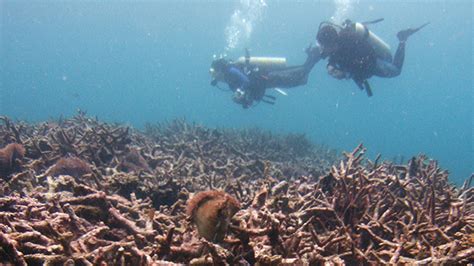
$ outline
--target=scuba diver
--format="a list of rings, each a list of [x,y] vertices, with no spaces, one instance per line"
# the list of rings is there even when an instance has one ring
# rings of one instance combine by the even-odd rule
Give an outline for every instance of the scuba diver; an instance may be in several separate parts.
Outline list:
[[[211,85],[220,88],[217,82],[222,82],[227,83],[228,87],[233,93],[233,101],[246,109],[250,107],[255,103],[260,101],[266,103],[274,105],[276,97],[265,93],[267,89],[273,88],[286,95],[286,94],[278,88],[290,88],[307,84],[308,75],[314,66],[321,58],[321,53],[318,45],[306,48],[307,58],[304,64],[299,66],[292,66],[286,67],[286,58],[250,57],[248,49],[246,52],[246,57],[241,57],[235,61],[228,60],[222,57],[213,60],[210,70],[210,73],[213,79]]]
[[[328,58],[327,70],[330,75],[338,79],[352,79],[361,90],[366,90],[369,97],[373,94],[368,79],[373,76],[389,78],[400,75],[404,61],[406,41],[410,36],[429,24],[429,22],[417,28],[411,28],[398,32],[397,37],[399,41],[398,47],[394,57],[392,57],[389,46],[382,40],[368,29],[366,25],[377,23],[384,19],[380,19],[372,21],[361,23],[346,20],[341,26],[330,22],[321,22],[316,38],[321,48],[322,58]]]

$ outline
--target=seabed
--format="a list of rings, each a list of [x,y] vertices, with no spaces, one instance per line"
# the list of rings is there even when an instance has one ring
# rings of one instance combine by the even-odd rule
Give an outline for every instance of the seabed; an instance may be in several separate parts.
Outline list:
[[[13,265],[248,265],[431,264],[464,264],[474,262],[474,190],[471,186],[472,175],[460,189],[448,182],[448,172],[439,168],[436,161],[421,155],[413,158],[404,165],[364,158],[365,148],[361,145],[341,156],[328,147],[311,144],[303,135],[277,135],[257,129],[245,130],[211,129],[182,120],[147,126],[143,132],[121,125],[102,122],[81,112],[72,118],[33,124],[14,122],[6,117],[0,117],[0,219],[0,263]]]

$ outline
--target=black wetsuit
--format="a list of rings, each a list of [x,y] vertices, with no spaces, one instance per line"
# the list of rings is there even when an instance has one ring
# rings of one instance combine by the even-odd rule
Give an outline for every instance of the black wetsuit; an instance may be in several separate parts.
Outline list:
[[[374,71],[374,75],[376,76],[389,78],[398,76],[401,72],[403,66],[405,54],[405,42],[399,42],[398,48],[392,61],[386,61],[379,59],[377,59],[376,69]]]
[[[338,49],[332,54],[330,56],[328,60],[328,65],[330,65],[337,69],[350,74],[350,77],[358,83],[370,78],[374,74],[376,66],[376,61],[377,59],[375,51],[366,40],[357,36],[352,32],[348,30],[342,30],[339,34],[337,42],[338,44]]]
[[[310,51],[306,60],[304,64],[297,66],[292,66],[279,69],[266,71],[267,70],[256,71],[251,79],[251,85],[252,83],[258,88],[263,88],[256,91],[256,99],[261,99],[264,95],[265,89],[276,88],[291,88],[304,85],[308,82],[308,76],[315,64],[319,61],[321,57],[321,53],[319,47],[317,46]]]
[[[244,74],[245,72],[242,67],[234,66],[228,69],[226,76],[226,83],[228,83],[233,92],[239,87],[249,94],[248,96],[249,101],[260,101],[264,98],[266,89],[275,88],[290,88],[305,85],[308,79],[308,75],[314,66],[320,59],[320,51],[318,46],[312,50],[304,64],[299,66],[292,66],[274,70],[260,69],[256,68],[250,71],[248,75]],[[265,102],[271,103],[276,98],[272,96],[268,96],[270,101]],[[248,106],[252,102],[246,103]]]
[[[329,56],[328,65],[330,65],[341,71],[349,73],[351,78],[357,83],[365,81],[374,75],[381,77],[394,77],[400,75],[403,64],[405,55],[405,42],[400,42],[397,50],[393,59],[389,61],[377,58],[375,51],[366,39],[357,36],[349,30],[342,30],[339,34],[337,42],[338,42],[338,48],[334,53]]]

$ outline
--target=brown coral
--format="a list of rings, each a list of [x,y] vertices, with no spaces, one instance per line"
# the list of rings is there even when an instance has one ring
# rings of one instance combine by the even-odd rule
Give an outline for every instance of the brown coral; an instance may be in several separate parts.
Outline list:
[[[5,178],[12,173],[18,170],[21,164],[21,160],[24,158],[25,152],[23,145],[16,143],[11,143],[5,147],[0,150],[0,177]]]
[[[15,124],[0,116],[0,140],[10,143],[21,138],[27,151],[21,173],[13,173],[9,182],[0,181],[0,265],[179,265],[197,264],[216,265],[304,265],[335,264],[339,265],[432,264],[469,264],[474,259],[474,192],[472,175],[461,188],[454,187],[448,180],[448,172],[440,168],[436,162],[424,156],[417,156],[407,164],[394,164],[377,158],[374,162],[364,157],[365,150],[361,145],[351,152],[344,153],[345,159],[332,167],[324,157],[328,154],[321,149],[310,156],[297,158],[288,144],[281,145],[281,138],[249,132],[214,130],[179,122],[166,127],[159,126],[152,140],[138,132],[81,116],[75,118],[37,125]],[[191,198],[188,191],[205,191],[210,188],[223,189],[239,200],[244,208],[233,216],[224,242],[212,243],[190,231],[183,217],[184,199]],[[93,178],[73,178],[69,176],[44,182],[42,173],[45,168],[66,154],[74,154],[90,164],[94,164]],[[132,149],[137,149],[150,165],[151,173],[141,170],[136,174],[126,174],[117,165]],[[223,197],[207,196],[194,197],[187,211],[197,221],[200,213],[213,208],[227,210],[216,203]],[[217,233],[223,219],[211,211],[211,238],[218,240],[222,234]]]
[[[232,217],[241,207],[239,202],[233,197],[222,191],[205,191],[197,193],[194,197],[189,200],[187,207],[187,213],[188,215],[196,225],[198,230],[199,235],[210,241],[219,242],[223,240],[228,228],[228,226]]]
[[[118,167],[118,169],[119,169],[126,172],[134,172],[139,173],[137,172],[144,171],[151,172],[151,170],[147,162],[138,149],[135,149],[131,148],[121,161]]]
[[[65,175],[69,175],[78,178],[83,176],[83,175],[92,173],[90,165],[86,162],[76,157],[69,157],[65,158],[62,158],[49,170],[47,174],[51,176]]]

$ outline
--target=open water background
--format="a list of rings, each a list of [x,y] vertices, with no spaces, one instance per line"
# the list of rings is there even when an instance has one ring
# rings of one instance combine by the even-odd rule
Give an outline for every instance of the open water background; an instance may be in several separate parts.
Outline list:
[[[20,1],[1,0],[0,5],[0,114],[32,122],[73,115],[80,109],[107,121],[121,122],[140,128],[146,123],[183,118],[212,127],[261,127],[277,133],[293,132],[306,134],[311,140],[342,150],[351,150],[361,142],[367,147],[371,158],[380,153],[386,158],[406,161],[413,155],[424,153],[438,160],[443,168],[451,172],[451,180],[459,184],[474,171],[473,130],[473,6],[472,1],[363,1],[346,0],[326,1],[277,1],[273,0],[209,1]],[[241,56],[247,46],[255,56],[286,56],[290,65],[301,64],[305,59],[304,48],[314,41],[319,22],[332,19],[338,23],[347,17],[357,22],[385,18],[383,22],[370,26],[371,30],[390,44],[394,53],[397,45],[396,32],[430,21],[430,25],[409,39],[402,76],[391,79],[372,78],[371,83],[375,94],[370,99],[350,81],[339,81],[328,76],[322,61],[314,68],[307,85],[286,91],[288,96],[271,93],[278,97],[277,104],[272,107],[263,103],[246,111],[231,102],[231,94],[210,86],[209,68],[213,54],[227,53],[230,58]]]

